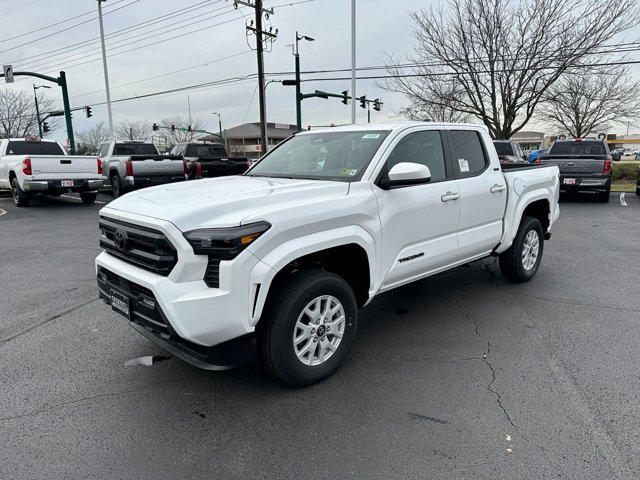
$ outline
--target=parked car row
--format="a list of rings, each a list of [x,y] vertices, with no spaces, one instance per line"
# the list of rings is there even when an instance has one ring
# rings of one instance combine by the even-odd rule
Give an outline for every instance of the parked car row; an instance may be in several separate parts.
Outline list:
[[[16,206],[27,207],[34,196],[58,196],[67,192],[77,192],[84,203],[94,203],[99,189],[109,187],[116,198],[131,190],[151,186],[218,176],[242,174],[252,165],[246,157],[229,157],[223,144],[197,142],[177,144],[169,155],[161,155],[152,143],[129,141],[112,141],[101,144],[97,156],[70,156],[57,141],[37,138],[16,138],[1,140],[0,145],[0,189],[10,189]]]

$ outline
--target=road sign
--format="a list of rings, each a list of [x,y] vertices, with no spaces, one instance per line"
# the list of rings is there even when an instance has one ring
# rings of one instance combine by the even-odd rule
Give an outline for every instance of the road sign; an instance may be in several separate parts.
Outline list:
[[[13,69],[12,65],[4,65],[3,67],[3,71],[6,83],[12,83],[14,82],[14,78]]]

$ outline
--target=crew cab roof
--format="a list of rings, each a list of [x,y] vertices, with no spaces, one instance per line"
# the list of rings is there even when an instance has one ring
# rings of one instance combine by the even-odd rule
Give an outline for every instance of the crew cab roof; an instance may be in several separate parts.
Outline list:
[[[433,129],[455,127],[465,127],[476,130],[488,132],[487,126],[480,124],[464,123],[432,122],[405,121],[401,122],[390,122],[363,124],[348,125],[332,127],[326,127],[310,130],[305,130],[295,135],[343,131],[355,131],[380,130],[401,131],[410,128],[423,126],[433,128]]]

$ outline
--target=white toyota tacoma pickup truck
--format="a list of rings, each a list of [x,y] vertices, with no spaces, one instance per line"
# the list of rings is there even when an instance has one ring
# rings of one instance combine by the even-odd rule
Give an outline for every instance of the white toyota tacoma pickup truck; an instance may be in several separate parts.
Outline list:
[[[78,192],[84,203],[93,203],[97,195],[97,189],[102,186],[102,165],[96,156],[69,156],[58,142],[51,140],[16,138],[0,140],[0,189],[11,189],[14,202],[18,207],[28,207],[34,195],[45,195],[58,196],[66,192]]]
[[[272,373],[291,385],[308,385],[334,372],[347,355],[355,339],[359,309],[380,293],[483,257],[498,256],[501,270],[509,281],[523,282],[533,278],[541,262],[544,243],[558,214],[559,168],[528,165],[503,171],[488,131],[479,125],[425,123],[401,123],[343,127],[299,133],[282,143],[242,175],[154,187],[122,196],[100,211],[100,243],[104,251],[95,259],[100,297],[117,312],[125,315],[135,329],[177,356],[203,369],[227,368],[245,362],[255,347]]]

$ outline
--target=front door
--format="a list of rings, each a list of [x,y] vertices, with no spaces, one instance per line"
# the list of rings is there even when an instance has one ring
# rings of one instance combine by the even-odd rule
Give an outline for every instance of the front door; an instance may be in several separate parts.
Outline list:
[[[374,186],[382,227],[382,270],[385,274],[382,289],[390,288],[415,279],[455,262],[458,248],[457,233],[460,206],[458,186],[447,160],[443,134],[437,130],[419,130],[413,129],[396,141],[377,178],[383,178],[394,165],[401,162],[410,162],[423,164],[430,168],[431,179],[429,183],[384,190]]]

